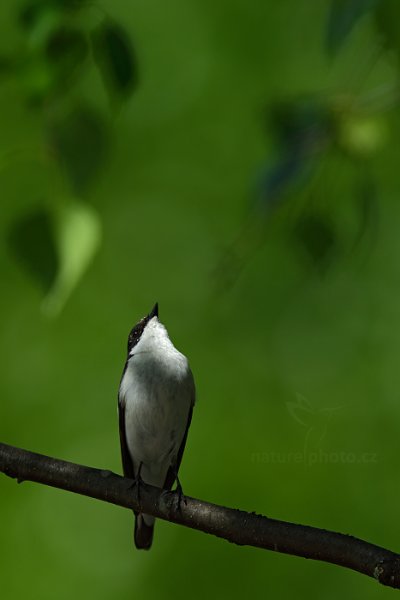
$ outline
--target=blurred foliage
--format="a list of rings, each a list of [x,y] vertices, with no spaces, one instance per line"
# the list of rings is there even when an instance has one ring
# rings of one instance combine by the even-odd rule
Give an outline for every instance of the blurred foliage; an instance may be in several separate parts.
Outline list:
[[[379,0],[331,0],[330,11],[327,27],[327,46],[328,50],[331,54],[335,54],[340,48],[357,24],[359,20],[373,8]]]
[[[20,85],[20,95],[43,122],[43,145],[52,155],[65,180],[64,187],[82,202],[90,187],[106,164],[110,152],[111,118],[87,98],[83,100],[83,84],[92,63],[98,67],[108,94],[122,101],[129,98],[136,84],[136,64],[130,39],[122,26],[105,16],[99,24],[88,27],[91,4],[83,0],[30,0],[20,6],[16,20],[21,30],[21,42],[15,51],[3,56],[0,62],[0,73]],[[61,219],[63,226],[49,227],[49,214],[40,210],[36,213],[19,217],[19,222],[12,226],[9,237],[13,253],[41,284],[51,279],[55,287],[43,304],[47,314],[58,314],[71,292],[87,269],[99,245],[100,235],[100,219],[93,208],[86,208],[73,203],[65,210],[63,206],[67,201],[65,194],[51,199],[50,213],[69,215]]]
[[[76,104],[71,111],[52,118],[48,125],[48,136],[52,149],[60,164],[64,169],[71,187],[77,193],[84,193],[92,182],[93,183],[100,170],[104,167],[109,149],[109,140],[110,134],[107,124],[99,113],[89,106]]]
[[[50,289],[51,284],[55,277],[58,270],[58,265],[56,249],[56,244],[53,233],[51,219],[49,212],[41,208],[33,213],[25,215],[11,226],[8,240],[11,251],[17,260],[21,262],[41,284],[46,292]]]
[[[198,2],[194,0],[145,3],[104,0],[101,5],[88,0],[4,0],[0,5],[0,100],[1,270],[2,274],[1,315],[0,440],[39,452],[120,472],[116,397],[129,328],[159,300],[161,317],[178,348],[189,356],[197,385],[198,399],[180,476],[187,494],[280,518],[347,532],[395,549],[398,542],[397,523],[400,319],[399,308],[399,76],[400,4],[395,0],[337,0],[282,2]],[[16,484],[0,476],[0,506],[3,519],[0,552],[0,595],[5,598],[131,598],[133,594],[154,598],[271,596],[308,598],[318,589],[318,597],[383,598],[394,592],[340,568],[234,546],[193,531],[158,522],[150,554],[133,551],[131,513],[41,486]]]
[[[96,60],[108,91],[111,98],[115,97],[119,97],[123,98],[129,95],[137,84],[137,69],[132,46],[128,37],[121,26],[114,22],[105,20],[92,34],[94,59]]]
[[[255,194],[256,200],[238,238],[223,257],[216,271],[218,281],[224,290],[235,283],[242,269],[271,232],[265,219],[270,219],[284,203],[291,203],[291,211],[302,206],[293,229],[294,237],[305,249],[314,262],[320,266],[335,247],[346,245],[350,252],[363,225],[362,212],[359,222],[355,222],[353,236],[345,236],[332,224],[337,217],[333,214],[325,217],[322,213],[335,212],[337,199],[331,197],[327,207],[325,183],[333,164],[339,159],[343,169],[351,174],[349,186],[363,180],[353,200],[356,207],[363,203],[363,191],[366,187],[377,190],[371,171],[374,161],[384,146],[388,144],[388,133],[396,113],[400,88],[397,71],[390,74],[390,79],[384,78],[375,87],[364,89],[369,75],[358,69],[357,74],[348,89],[315,91],[311,94],[276,100],[267,106],[267,136],[272,136],[275,147],[274,157],[269,157],[259,176]],[[326,44],[329,55],[337,55],[362,18],[368,15],[374,18],[376,30],[372,37],[369,71],[385,59],[390,61],[392,52],[397,50],[400,38],[400,28],[397,34],[398,5],[390,0],[331,0],[326,29]],[[315,198],[326,199],[317,201],[321,206],[304,209],[304,203],[315,204]],[[375,198],[370,194],[369,201],[374,202]],[[260,228],[260,217],[264,223]]]

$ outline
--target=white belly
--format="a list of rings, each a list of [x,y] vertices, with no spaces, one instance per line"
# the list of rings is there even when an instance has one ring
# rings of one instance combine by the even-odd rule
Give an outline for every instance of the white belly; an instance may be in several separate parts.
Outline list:
[[[191,375],[187,368],[185,373],[180,367],[179,371],[158,368],[146,361],[132,360],[125,373],[122,387],[122,391],[125,402],[125,428],[127,445],[134,464],[135,474],[141,464],[141,476],[145,482],[153,485],[162,486],[165,481],[166,475],[170,466],[176,463],[177,457],[187,426],[189,411],[193,400]]]

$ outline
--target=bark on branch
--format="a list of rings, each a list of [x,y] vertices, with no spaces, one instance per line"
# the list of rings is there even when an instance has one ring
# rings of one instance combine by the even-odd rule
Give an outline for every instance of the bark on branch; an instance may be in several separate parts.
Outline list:
[[[400,589],[400,555],[351,536],[307,526],[275,520],[259,515],[225,507],[188,497],[178,505],[178,498],[176,492],[169,492],[144,484],[140,484],[140,497],[137,496],[137,488],[132,481],[108,471],[84,466],[34,453],[8,445],[0,443],[0,471],[20,482],[27,480],[51,486],[94,498],[127,508],[141,511],[159,518],[223,538],[232,543],[251,546],[332,563],[354,570],[374,578],[382,584]]]

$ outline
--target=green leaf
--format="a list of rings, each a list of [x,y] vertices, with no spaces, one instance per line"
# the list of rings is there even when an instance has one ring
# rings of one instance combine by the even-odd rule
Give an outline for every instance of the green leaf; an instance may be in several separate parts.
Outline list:
[[[317,213],[309,213],[300,217],[296,224],[294,233],[298,241],[303,247],[312,262],[322,270],[326,268],[335,250],[337,250],[338,242],[335,230],[331,221],[327,216]]]
[[[77,75],[81,74],[89,52],[89,47],[86,35],[76,27],[65,27],[57,19],[48,21],[40,32],[38,27],[30,39],[32,45],[19,60],[19,80],[31,105],[41,106],[56,94],[65,93],[75,81]]]
[[[23,91],[28,106],[35,108],[41,108],[46,99],[53,88],[53,75],[48,65],[41,57],[34,55],[22,63],[19,72],[19,82]]]
[[[259,179],[258,204],[267,208],[274,207],[296,187],[304,186],[312,176],[332,138],[331,116],[325,105],[316,97],[306,97],[291,101],[279,102],[273,106],[268,115],[268,121],[276,139],[277,154],[275,160],[267,162]]]
[[[304,145],[305,140],[311,137],[317,137],[330,135],[331,123],[331,117],[329,109],[324,101],[317,95],[307,95],[290,100],[280,101],[273,104],[269,109],[267,113],[267,125],[271,128],[277,139],[278,143],[288,146],[297,145]]]
[[[365,116],[361,114],[351,113],[344,113],[338,121],[337,126],[336,140],[340,148],[351,156],[364,158],[372,156],[382,149],[388,138],[387,124],[381,115],[375,116]]]
[[[400,57],[400,4],[398,0],[380,0],[375,11],[375,22],[378,30],[381,34],[385,45],[388,49],[393,50]]]
[[[333,55],[338,52],[361,18],[373,8],[377,0],[331,0],[330,10],[328,19],[326,35],[326,43],[329,54]]]
[[[13,257],[32,278],[38,283],[45,295],[42,308],[47,316],[57,316],[60,312],[85,273],[99,247],[101,239],[101,224],[97,213],[91,208],[73,199],[68,199],[64,205],[55,209],[44,207],[18,219],[11,227],[7,237],[8,246]]]
[[[7,239],[8,245],[12,255],[16,260],[40,286],[45,293],[49,290],[55,278],[58,268],[58,261],[57,250],[54,238],[51,215],[46,209],[40,208],[27,215],[23,216],[13,223],[8,234]]]
[[[45,56],[48,62],[51,66],[58,84],[67,82],[71,75],[75,72],[77,68],[82,66],[88,54],[89,47],[86,37],[80,29],[69,27],[63,25],[51,33],[47,40],[45,48]]]
[[[101,239],[101,224],[98,214],[90,207],[76,201],[72,200],[56,213],[54,221],[54,234],[57,250],[59,267],[53,284],[42,305],[43,311],[50,316],[56,316],[60,313],[71,294],[85,273],[100,245]]]
[[[105,163],[109,148],[109,131],[105,121],[101,115],[90,107],[82,105],[77,107],[67,114],[53,120],[50,126],[49,133],[50,143],[64,167],[75,193],[82,193],[94,179]]]
[[[131,94],[137,83],[137,66],[133,48],[128,35],[120,25],[109,19],[105,19],[92,33],[91,37],[92,41],[94,58],[99,68],[105,86],[111,99],[118,98],[126,98]]]

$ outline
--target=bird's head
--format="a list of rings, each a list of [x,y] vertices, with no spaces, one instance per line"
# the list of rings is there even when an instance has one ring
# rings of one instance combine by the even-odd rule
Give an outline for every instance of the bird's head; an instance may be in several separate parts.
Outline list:
[[[128,346],[127,350],[128,352],[128,356],[131,354],[132,350],[137,344],[141,338],[144,331],[148,324],[154,320],[158,321],[158,303],[156,303],[150,313],[146,316],[141,319],[132,329],[129,335],[128,340]]]

